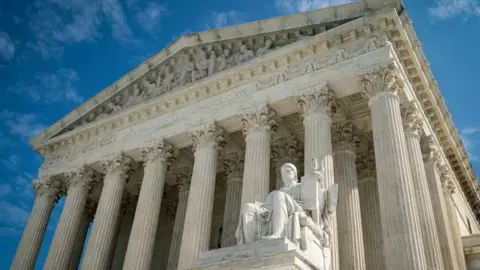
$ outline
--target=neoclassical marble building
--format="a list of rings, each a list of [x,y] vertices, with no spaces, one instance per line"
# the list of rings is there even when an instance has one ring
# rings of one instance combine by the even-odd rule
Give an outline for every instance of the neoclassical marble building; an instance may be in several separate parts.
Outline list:
[[[331,249],[332,269],[477,269],[480,251],[474,244],[480,231],[480,200],[474,172],[401,0],[363,0],[354,3],[183,36],[86,102],[31,140],[31,144],[45,159],[33,184],[36,192],[35,203],[10,269],[33,270],[52,210],[59,198],[65,195],[66,201],[43,269],[265,269],[319,269],[312,260],[319,245],[308,226],[301,222],[298,242],[284,238],[237,246],[236,233],[242,207],[245,203],[264,202],[269,192],[281,186],[279,167],[288,162],[294,164],[302,176],[310,171],[313,157],[324,167],[327,185],[338,184],[337,210],[331,221]]]

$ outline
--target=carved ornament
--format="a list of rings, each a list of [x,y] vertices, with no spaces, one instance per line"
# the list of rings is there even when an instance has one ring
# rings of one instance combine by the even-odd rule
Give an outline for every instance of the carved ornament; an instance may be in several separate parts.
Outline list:
[[[403,88],[403,83],[400,78],[398,69],[394,65],[390,65],[386,67],[380,67],[376,70],[366,73],[361,76],[360,80],[363,86],[363,95],[367,97],[373,97],[380,93],[387,93],[398,94]]]
[[[183,168],[179,168],[175,176],[177,187],[179,193],[184,192],[188,192],[190,189],[190,183],[192,176],[192,169],[189,167],[181,167]]]
[[[343,151],[347,150],[355,154],[359,146],[360,142],[359,137],[355,133],[356,127],[350,122],[344,124],[336,123],[333,126],[332,135],[332,139],[334,150],[334,152],[339,151]]]
[[[207,147],[211,147],[215,149],[220,149],[224,147],[226,143],[225,133],[223,129],[219,126],[215,124],[202,124],[199,128],[194,130],[190,132],[190,136],[193,144],[193,150],[195,153],[197,149]]]
[[[120,176],[119,178],[115,177],[116,180],[125,181],[128,179],[130,173],[138,167],[138,164],[131,158],[127,156],[122,153],[118,153],[113,155],[109,158],[102,160],[102,163],[105,174],[105,181],[110,179],[109,175],[116,174]]]
[[[402,109],[404,132],[408,134],[412,134],[420,138],[423,132],[423,118],[420,111],[419,106],[415,101],[410,101],[404,105]]]
[[[243,174],[244,169],[245,153],[244,151],[240,152],[234,152],[229,154],[222,157],[222,161],[224,169],[224,171],[227,176],[227,181],[230,179],[237,178],[241,178]]]
[[[313,115],[325,115],[331,117],[336,111],[335,99],[335,95],[333,91],[326,85],[321,85],[319,86],[312,87],[307,91],[298,96],[297,97],[297,107],[299,110],[301,119],[305,119]]]
[[[250,134],[256,132],[267,132],[270,136],[274,135],[276,131],[278,126],[278,122],[276,120],[276,112],[265,105],[257,107],[253,107],[250,112],[243,113],[241,117],[241,122],[243,135],[246,137]]]
[[[86,166],[81,166],[67,173],[65,173],[65,177],[67,178],[68,188],[69,189],[80,187],[85,187],[89,191],[91,191],[94,185],[98,182],[99,178],[99,175],[92,169]]]
[[[303,154],[304,147],[302,143],[294,136],[288,138],[281,138],[274,140],[271,147],[272,157],[272,164],[273,168],[278,169],[285,163],[289,162],[295,165],[302,165],[304,158],[304,152]]]
[[[143,163],[145,167],[151,164],[157,167],[158,161],[162,163],[166,162],[166,169],[169,170],[172,164],[175,160],[179,150],[169,143],[162,139],[160,140],[155,140],[151,142],[147,143],[147,145],[142,148]]]
[[[48,177],[43,177],[34,181],[33,182],[33,187],[35,191],[35,194],[36,198],[43,197],[47,197],[51,198],[56,202],[58,201],[61,191],[61,182],[54,178],[50,176],[46,176]]]

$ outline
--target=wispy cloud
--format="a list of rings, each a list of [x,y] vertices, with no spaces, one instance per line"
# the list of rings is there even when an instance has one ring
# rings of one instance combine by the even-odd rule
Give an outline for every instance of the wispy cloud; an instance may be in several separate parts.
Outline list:
[[[76,103],[80,103],[84,101],[83,97],[79,94],[74,85],[75,82],[79,79],[76,71],[69,68],[62,68],[52,73],[38,72],[34,75],[35,80],[35,84],[24,84],[21,82],[9,87],[9,91],[22,95],[28,95],[32,101],[48,104],[58,102],[70,101]]]
[[[15,47],[12,41],[9,36],[6,32],[0,32],[0,57],[8,61],[14,56],[15,51]]]
[[[234,10],[229,10],[231,11],[223,12],[214,12],[212,13],[204,19],[204,26],[206,29],[210,29],[226,27],[231,25],[243,23],[244,21],[245,16],[246,15],[241,12]]]
[[[99,30],[100,26],[105,22],[111,29],[113,38],[122,43],[135,42],[131,29],[127,22],[125,14],[121,3],[117,0],[89,0],[85,1],[73,0],[52,0],[47,2],[43,1],[38,1],[30,7],[27,13],[29,21],[30,28],[34,33],[35,39],[26,45],[40,53],[44,59],[59,58],[63,55],[64,46],[70,44],[84,42],[92,42],[102,36]]]
[[[480,5],[478,0],[435,0],[435,7],[429,8],[429,13],[431,17],[438,20],[442,20],[460,16],[466,18],[473,16],[480,16]]]
[[[135,16],[138,23],[143,29],[152,34],[159,30],[161,23],[161,19],[168,14],[168,9],[166,6],[154,1],[149,1],[145,2],[141,2],[145,4],[141,8],[137,5],[134,6],[135,12]]]
[[[355,2],[355,0],[276,0],[275,5],[278,10],[285,13],[303,12],[311,10],[344,4],[352,2]]]
[[[42,124],[39,118],[36,114],[30,113],[21,113],[13,112],[6,110],[0,111],[0,120],[7,128],[10,135],[14,136],[18,136],[22,139],[26,140],[32,138],[46,128],[46,125]]]
[[[462,130],[460,135],[464,146],[469,156],[471,161],[476,161],[480,160],[480,158],[476,152],[476,146],[480,144],[480,126],[474,126],[470,127],[467,127]]]
[[[15,154],[11,154],[8,158],[4,159],[1,160],[1,163],[8,169],[12,170],[16,170],[18,167],[20,161],[20,157],[19,156]]]
[[[29,211],[12,203],[8,201],[2,200],[4,201],[0,201],[0,209],[3,209],[0,212],[0,220],[2,221],[2,225],[0,228],[0,234],[4,235],[9,234],[16,234],[21,233],[28,219],[29,215]]]

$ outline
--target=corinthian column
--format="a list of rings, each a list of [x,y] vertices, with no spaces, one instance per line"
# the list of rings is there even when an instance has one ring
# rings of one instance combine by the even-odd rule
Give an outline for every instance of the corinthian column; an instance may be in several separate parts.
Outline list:
[[[32,183],[36,193],[33,207],[28,220],[11,266],[10,270],[30,270],[34,268],[38,255],[50,217],[54,204],[57,202],[59,194],[59,183],[50,177],[37,180]]]
[[[305,130],[305,149],[304,153],[305,159],[304,171],[309,172],[313,170],[312,165],[312,159],[316,159],[324,169],[325,173],[325,189],[334,184],[334,170],[332,148],[331,130],[332,122],[331,117],[334,110],[334,92],[325,85],[313,87],[308,91],[297,97],[297,103]],[[337,225],[336,216],[333,216],[331,222],[331,240],[330,238],[332,257],[332,270],[339,270],[338,246]],[[315,222],[319,222],[319,213],[315,213],[313,218]]]
[[[453,243],[455,250],[456,258],[458,265],[455,269],[464,270],[466,269],[465,254],[464,256],[463,245],[460,230],[458,222],[458,217],[453,196],[454,196],[456,190],[453,176],[448,169],[448,165],[443,165],[441,169],[441,177],[443,192],[445,199],[447,211],[448,218],[450,222],[450,232],[453,238]]]
[[[66,199],[50,248],[49,252],[44,265],[44,269],[66,269],[70,262],[75,246],[78,234],[79,234],[82,223],[82,218],[89,192],[95,179],[95,174],[93,170],[84,166],[76,169],[66,174],[68,189]]]
[[[97,269],[102,270],[108,268],[113,251],[117,226],[118,224],[124,187],[128,177],[128,172],[132,169],[132,165],[134,161],[130,158],[122,154],[117,154],[110,159],[103,161],[105,176],[103,188],[96,212],[94,221],[87,245],[85,255],[82,264],[82,270]]]
[[[242,189],[242,176],[244,169],[244,153],[233,153],[223,158],[223,164],[225,172],[227,176],[225,205],[222,236],[221,243],[222,247],[228,247],[237,245],[236,231],[240,216]]]
[[[385,270],[385,264],[383,246],[382,231],[379,201],[379,197],[376,177],[375,160],[373,150],[370,146],[368,150],[359,154],[357,162],[357,166],[359,182],[360,207],[362,219],[362,226],[365,252],[366,268],[370,270]]]
[[[178,202],[176,211],[170,248],[168,260],[167,270],[172,270],[177,269],[179,253],[181,244],[184,226],[185,216],[189,194],[190,186],[190,182],[192,175],[191,168],[185,167],[180,169],[176,176],[177,185],[178,189]]]
[[[181,245],[177,269],[183,269],[191,265],[199,256],[202,251],[208,250],[211,227],[214,197],[215,182],[219,148],[224,145],[223,129],[213,124],[203,126],[203,127],[191,133],[195,158],[193,170],[189,197],[187,205]]]
[[[277,127],[277,123],[274,119],[276,112],[264,106],[259,107],[261,108],[256,108],[251,112],[242,115],[241,121],[246,142],[245,159],[245,163],[243,177],[241,206],[247,203],[261,202],[265,201],[269,191],[270,173],[270,145],[271,139]]]
[[[280,138],[273,141],[272,146],[272,165],[275,170],[276,174],[276,189],[280,189],[283,185],[281,177],[281,167],[286,163],[291,163],[298,168],[303,165],[303,144],[300,142],[294,136],[289,138]]]
[[[406,269],[411,270],[426,269],[425,254],[422,239],[417,207],[407,149],[400,111],[399,98],[397,94],[401,87],[397,72],[394,67],[386,67],[372,73],[363,75],[361,80],[369,97],[370,95],[369,105],[371,112],[375,154],[377,170],[377,178],[385,258],[386,269]]]
[[[144,171],[144,176],[138,201],[135,216],[129,241],[123,269],[138,269],[149,270],[151,265],[161,205],[164,185],[167,171],[170,165],[174,160],[174,149],[172,145],[162,140],[153,142],[148,146],[143,149]]]
[[[444,267],[446,269],[458,269],[459,262],[458,264],[455,252],[455,248],[449,222],[445,199],[443,193],[439,169],[443,164],[438,147],[432,135],[424,138],[422,148],[427,181],[430,191],[430,196],[432,203],[434,216]]]
[[[127,253],[128,243],[132,229],[135,213],[135,209],[138,201],[137,196],[131,194],[127,192],[124,192],[122,199],[120,215],[116,237],[115,245],[112,262],[112,270],[122,269],[125,259],[126,251]]]
[[[87,199],[86,205],[83,212],[82,219],[80,224],[80,228],[75,241],[75,246],[73,250],[73,253],[71,257],[69,265],[67,269],[78,269],[86,238],[89,227],[94,215],[96,208],[96,202]]]
[[[422,206],[417,208],[425,254],[427,267],[429,269],[444,269],[438,237],[430,194],[420,145],[420,136],[422,132],[422,119],[419,109],[415,103],[411,102],[404,107],[404,128],[408,153],[413,180],[413,184],[417,206]]]
[[[360,204],[356,167],[356,151],[358,147],[359,141],[358,137],[354,134],[354,127],[350,122],[343,125],[337,125],[333,132],[334,152],[334,167],[335,181],[339,187],[339,194],[337,210],[337,222],[340,269],[362,270],[366,269]]]

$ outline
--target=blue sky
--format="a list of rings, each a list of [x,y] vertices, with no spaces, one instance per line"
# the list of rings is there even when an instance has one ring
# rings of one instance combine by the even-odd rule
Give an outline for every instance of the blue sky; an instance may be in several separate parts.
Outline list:
[[[254,0],[232,1],[209,0],[203,1],[103,0],[79,0],[9,1],[0,1],[0,176],[0,236],[2,247],[0,254],[0,269],[7,269],[11,262],[33,203],[33,192],[31,181],[35,178],[42,159],[32,151],[26,141],[74,109],[80,104],[183,34],[302,11],[338,4],[347,1],[331,0]],[[478,84],[478,63],[480,59],[480,2],[476,0],[404,0],[405,4],[456,125],[461,134],[477,173],[480,168],[480,113],[476,104],[480,96]],[[42,266],[63,204],[62,200],[53,212],[37,264],[38,270]]]

